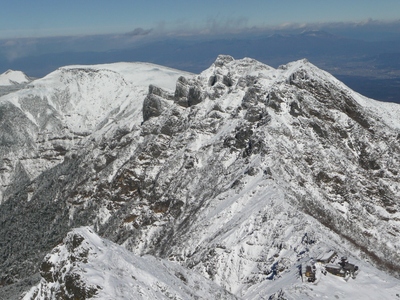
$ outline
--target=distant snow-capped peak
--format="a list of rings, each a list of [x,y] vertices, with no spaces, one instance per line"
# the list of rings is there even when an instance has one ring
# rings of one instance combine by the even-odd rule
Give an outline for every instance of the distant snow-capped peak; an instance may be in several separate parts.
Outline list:
[[[26,75],[21,71],[7,70],[7,71],[1,74],[0,77],[0,86],[11,86],[11,85],[27,83],[31,81],[27,75]]]

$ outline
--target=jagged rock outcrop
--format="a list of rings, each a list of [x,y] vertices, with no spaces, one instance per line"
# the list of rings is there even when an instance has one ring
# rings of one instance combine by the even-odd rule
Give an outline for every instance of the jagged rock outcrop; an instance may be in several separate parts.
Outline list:
[[[178,79],[176,86],[174,97],[177,104],[184,107],[188,107],[196,105],[200,103],[204,100],[204,96],[202,92],[201,88],[199,88],[200,82],[196,82],[196,80],[184,78],[183,76]]]

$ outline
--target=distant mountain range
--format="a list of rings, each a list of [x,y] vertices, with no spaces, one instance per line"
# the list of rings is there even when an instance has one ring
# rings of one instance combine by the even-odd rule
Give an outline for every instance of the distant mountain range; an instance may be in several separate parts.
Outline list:
[[[348,85],[364,95],[380,100],[400,103],[398,92],[400,88],[400,40],[380,42],[368,42],[360,40],[345,38],[322,31],[306,31],[299,34],[284,34],[262,35],[251,34],[247,36],[241,35],[232,35],[224,37],[206,38],[192,38],[188,37],[172,38],[159,38],[153,41],[143,42],[135,46],[116,50],[70,51],[62,52],[59,39],[55,43],[57,50],[53,50],[51,40],[44,42],[39,51],[33,51],[30,55],[14,59],[9,62],[4,54],[0,60],[0,68],[5,70],[10,68],[22,70],[31,76],[41,77],[61,66],[73,64],[90,64],[109,63],[123,61],[141,61],[150,62],[191,72],[198,73],[208,67],[220,53],[226,53],[238,58],[251,57],[269,65],[276,67],[289,61],[306,58],[323,69],[342,79]]]

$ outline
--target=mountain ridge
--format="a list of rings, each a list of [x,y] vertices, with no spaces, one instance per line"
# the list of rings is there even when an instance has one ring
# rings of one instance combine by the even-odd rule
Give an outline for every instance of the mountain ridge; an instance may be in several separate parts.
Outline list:
[[[0,217],[3,227],[0,232],[8,246],[2,248],[2,280],[7,284],[19,281],[22,267],[33,274],[38,271],[38,261],[73,228],[90,225],[101,236],[119,244],[137,255],[150,255],[173,262],[202,275],[239,297],[256,298],[282,293],[295,299],[308,295],[312,298],[318,297],[312,288],[326,294],[331,282],[322,280],[317,287],[300,284],[296,266],[331,248],[357,261],[367,276],[378,273],[394,285],[397,279],[378,272],[376,267],[395,274],[399,270],[398,243],[394,237],[399,236],[399,176],[396,166],[400,162],[398,108],[394,103],[381,105],[354,92],[329,75],[303,59],[275,69],[249,58],[235,60],[229,56],[219,56],[210,68],[198,75],[175,73],[176,89],[165,89],[152,85],[128,103],[141,104],[139,108],[120,109],[110,118],[101,121],[89,135],[80,138],[78,150],[65,148],[57,156],[60,160],[34,178],[24,175],[31,167],[23,164],[10,178],[14,190],[1,205]],[[33,234],[42,237],[37,245],[31,244]],[[367,277],[361,276],[360,281],[369,292]],[[394,296],[395,288],[390,288],[385,295]],[[14,253],[18,248],[27,249],[24,253]],[[346,295],[354,295],[355,291],[350,288]],[[19,227],[17,234],[8,230]]]
[[[41,265],[41,275],[43,279],[39,285],[33,288],[22,299],[63,298],[69,298],[73,297],[83,299],[95,297],[105,299],[134,299],[157,299],[161,298],[190,299],[204,299],[208,297],[218,297],[218,299],[238,299],[233,295],[227,292],[213,282],[204,280],[200,275],[188,274],[184,268],[174,265],[167,261],[159,260],[150,256],[136,256],[122,247],[100,238],[90,228],[85,227],[75,229],[67,235],[62,244],[55,248],[44,260]],[[73,257],[74,263],[70,263]]]

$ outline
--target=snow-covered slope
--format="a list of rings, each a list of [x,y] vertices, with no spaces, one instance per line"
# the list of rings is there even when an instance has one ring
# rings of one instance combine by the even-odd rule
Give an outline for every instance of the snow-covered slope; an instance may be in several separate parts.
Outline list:
[[[173,90],[178,77],[187,73],[147,63],[115,63],[115,64],[87,66],[70,66],[61,68],[45,77],[36,81],[32,85],[34,92],[30,90],[26,91],[28,95],[33,95],[48,99],[49,105],[65,118],[65,123],[72,131],[82,133],[91,133],[106,117],[113,118],[129,106],[132,109],[136,107],[136,111],[140,111],[142,101],[148,91],[148,87],[150,83],[168,90]],[[132,117],[137,123],[141,122],[140,114]]]
[[[141,107],[143,99],[148,92],[149,84],[153,83],[168,90],[173,88],[178,77],[189,74],[168,68],[146,63],[117,63],[108,65],[92,66],[70,66],[61,68],[41,79],[35,80],[25,88],[4,96],[0,98],[0,110],[4,111],[1,126],[0,137],[3,141],[0,145],[0,153],[3,160],[3,171],[0,175],[0,203],[7,197],[9,190],[13,188],[11,182],[13,177],[17,176],[32,180],[48,169],[62,162],[66,153],[75,151],[80,147],[81,139],[110,122],[118,122],[125,114],[130,117],[124,125],[127,131],[142,121]]]
[[[141,102],[147,93],[149,84],[152,83],[166,89],[173,89],[177,78],[187,73],[146,63],[115,63],[117,64],[86,66],[70,66],[61,68],[41,79],[36,80],[30,84],[28,88],[3,98],[3,102],[10,102],[23,111],[28,118],[42,130],[52,132],[56,129],[50,126],[47,121],[49,115],[54,115],[73,132],[84,134],[91,133],[107,116],[112,117],[124,110],[128,106],[136,106],[141,109]],[[42,106],[39,113],[38,104]]]
[[[62,244],[53,249],[51,253],[46,256],[40,268],[42,279],[39,285],[32,288],[22,299],[84,299],[88,298],[101,299],[212,299],[237,299],[233,295],[227,292],[217,285],[201,276],[189,271],[177,264],[150,256],[139,257],[120,246],[99,237],[89,228],[78,228],[69,233]]]
[[[362,299],[367,295],[377,295],[376,286],[380,286],[379,298],[392,299],[399,293],[400,245],[400,158],[399,105],[383,104],[359,95],[328,74],[305,60],[294,62],[275,69],[248,58],[236,60],[228,56],[219,56],[211,67],[198,75],[184,74],[152,65],[165,78],[153,83],[149,65],[135,65],[138,69],[125,72],[121,65],[89,67],[68,67],[59,69],[56,82],[49,76],[31,84],[34,94],[53,111],[66,134],[31,140],[33,152],[40,157],[39,145],[57,142],[51,149],[65,149],[56,155],[51,153],[53,165],[33,164],[34,154],[20,156],[13,175],[8,177],[9,188],[0,210],[0,238],[8,242],[0,249],[1,283],[10,285],[38,271],[41,259],[74,228],[89,225],[101,236],[121,245],[137,256],[150,256],[177,264],[186,269],[188,278],[200,274],[237,296],[246,299],[302,299],[341,298]],[[345,281],[330,274],[320,277],[314,284],[302,281],[299,268],[330,249],[359,266],[360,271],[356,278]],[[42,119],[42,114],[22,105],[30,91],[28,89],[2,98],[5,112],[12,110],[30,120],[18,130],[22,133],[34,128],[32,136],[39,137],[48,125],[29,127]],[[130,78],[143,78],[143,87],[127,84]],[[29,165],[23,158],[30,157]]]
[[[98,299],[239,299],[210,280],[190,270],[183,267],[177,263],[147,255],[143,256],[137,256],[120,246],[98,236],[91,228],[84,227],[75,229],[67,235],[63,242],[52,250],[44,259],[40,267],[41,281],[24,295],[23,299],[27,300],[40,299],[85,299],[89,298]],[[275,279],[261,280],[252,284],[246,294],[245,299],[263,299],[266,295],[282,299],[337,299],[395,299],[398,290],[399,281],[392,278],[383,272],[374,269],[361,261],[357,261],[361,268],[361,272],[353,279],[348,280],[329,274],[318,273],[316,283],[304,283],[299,274],[298,266],[289,267],[283,276],[277,274]],[[298,263],[307,264],[307,258],[300,257]]]
[[[7,71],[1,74],[0,75],[0,86],[9,86],[13,85],[18,84],[28,83],[30,80],[23,72],[19,71],[7,70]]]

